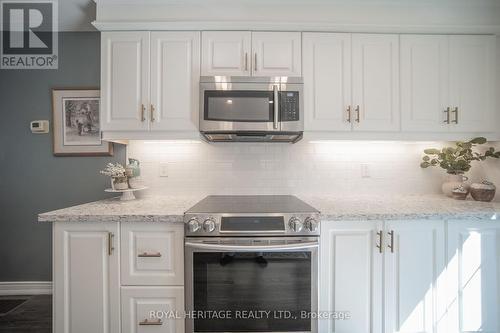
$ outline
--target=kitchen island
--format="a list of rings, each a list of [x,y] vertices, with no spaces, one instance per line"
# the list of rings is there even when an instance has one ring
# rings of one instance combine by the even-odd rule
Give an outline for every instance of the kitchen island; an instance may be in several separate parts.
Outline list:
[[[301,199],[321,212],[318,307],[321,313],[349,311],[350,320],[334,320],[331,316],[318,322],[318,332],[375,332],[379,333],[410,332],[499,332],[499,275],[500,263],[498,252],[500,245],[500,203],[490,203],[454,200],[440,195],[378,196],[302,196]],[[54,332],[141,332],[152,324],[166,332],[184,333],[184,320],[180,317],[151,321],[147,313],[154,310],[182,312],[185,308],[185,276],[183,213],[203,197],[161,196],[147,196],[134,201],[122,202],[117,197],[40,214],[39,222],[53,222],[54,275],[53,280],[54,316]]]

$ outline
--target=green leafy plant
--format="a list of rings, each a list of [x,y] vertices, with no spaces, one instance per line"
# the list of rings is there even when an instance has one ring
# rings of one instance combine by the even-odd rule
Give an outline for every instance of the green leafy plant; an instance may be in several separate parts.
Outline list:
[[[472,161],[483,161],[489,157],[494,158],[500,158],[500,152],[491,147],[483,153],[480,153],[472,150],[475,146],[485,144],[488,140],[483,137],[478,137],[466,142],[459,141],[455,143],[455,147],[446,147],[441,149],[441,150],[433,148],[424,150],[423,160],[420,165],[423,168],[438,166],[446,170],[450,174],[462,174],[470,170]]]

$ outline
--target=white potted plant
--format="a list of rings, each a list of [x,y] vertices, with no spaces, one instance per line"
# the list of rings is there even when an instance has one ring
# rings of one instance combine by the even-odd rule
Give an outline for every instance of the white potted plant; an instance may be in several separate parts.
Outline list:
[[[128,181],[125,168],[119,163],[114,164],[112,163],[108,163],[105,169],[99,172],[102,174],[111,177],[111,185],[113,190],[124,190],[128,189]]]

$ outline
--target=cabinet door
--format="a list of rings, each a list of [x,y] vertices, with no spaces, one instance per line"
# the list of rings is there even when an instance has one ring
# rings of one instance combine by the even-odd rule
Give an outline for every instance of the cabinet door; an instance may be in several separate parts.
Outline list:
[[[446,278],[445,261],[445,221],[392,221],[386,222],[385,245],[385,326],[387,333],[403,332],[408,333],[421,333],[446,332],[446,323],[444,319],[446,314],[445,299],[445,282]]]
[[[379,240],[377,232],[382,232],[383,222],[363,222],[359,221],[347,222],[335,222],[323,221],[321,227],[320,270],[320,311],[345,311],[350,313],[351,318],[346,320],[323,319],[319,321],[319,332],[344,333],[380,333],[382,329],[382,271],[383,255],[377,247]]]
[[[127,333],[184,333],[185,329],[184,320],[182,316],[184,309],[184,291],[183,287],[122,287],[121,293],[122,303],[122,332]],[[151,312],[155,312],[155,316],[150,316]]]
[[[61,222],[54,224],[54,233],[53,237],[54,249],[54,274],[53,278],[54,288],[53,300],[54,304],[53,318],[54,332],[61,333],[120,333],[119,264],[119,231],[117,223],[71,223]]]
[[[183,242],[184,224],[164,224],[139,222],[140,223],[121,223],[121,271],[122,285],[184,285],[184,246]]]
[[[252,50],[253,54],[252,59],[252,76],[301,76],[301,32],[252,32]]]
[[[199,32],[151,32],[151,99],[150,112],[151,130],[157,131],[174,130],[196,131],[198,122],[198,95],[200,71],[199,66],[200,59]]]
[[[251,32],[241,31],[204,31],[202,34],[202,62],[201,75],[206,76],[247,76],[251,74]]]
[[[150,127],[147,118],[146,109],[149,99],[149,32],[102,32],[101,37],[101,125],[103,130],[117,131],[136,130],[146,130]]]
[[[449,89],[448,36],[414,35],[402,35],[401,40],[401,95],[402,127],[404,131],[439,132],[448,131],[448,126],[445,122],[446,118],[445,109],[450,106],[449,101]]]
[[[453,125],[449,128],[455,132],[483,132],[492,131],[497,128],[494,121],[495,110],[494,107],[494,74],[496,70],[495,63],[495,36],[451,36],[450,39],[451,106],[455,112],[452,112],[451,120]]]
[[[305,129],[321,131],[351,131],[350,115],[347,108],[351,106],[351,34],[319,33],[303,33],[303,55],[305,98],[306,111],[305,116]]]
[[[492,221],[448,221],[448,249],[447,253],[448,269],[448,277],[447,281],[448,291],[447,295],[448,317],[448,332],[499,332],[499,299],[498,278],[500,242],[500,222]]]
[[[355,109],[353,113],[355,130],[366,131],[400,131],[399,88],[399,35],[378,35],[354,34],[352,40],[353,64],[353,102]],[[359,112],[355,111],[359,108]]]

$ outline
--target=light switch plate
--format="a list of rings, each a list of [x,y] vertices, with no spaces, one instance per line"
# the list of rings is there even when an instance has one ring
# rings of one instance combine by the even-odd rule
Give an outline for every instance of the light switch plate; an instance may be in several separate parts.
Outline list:
[[[162,177],[168,177],[168,164],[166,163],[160,163],[159,166],[159,176]]]

